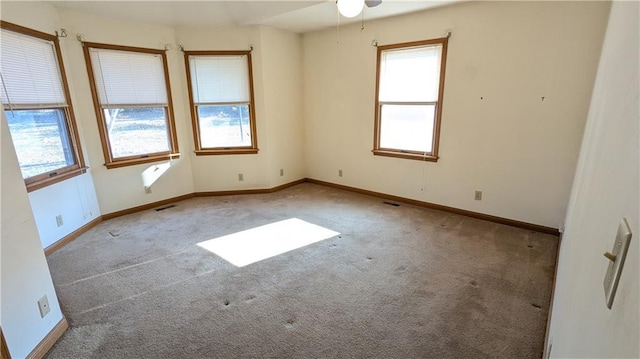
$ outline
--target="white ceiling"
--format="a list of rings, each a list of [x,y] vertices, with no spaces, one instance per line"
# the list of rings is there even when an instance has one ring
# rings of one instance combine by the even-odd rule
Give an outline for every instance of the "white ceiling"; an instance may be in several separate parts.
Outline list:
[[[336,26],[338,15],[335,0],[302,0],[272,1],[268,0],[256,1],[239,0],[221,1],[119,1],[90,0],[88,1],[46,1],[58,8],[75,10],[111,18],[177,27],[182,26],[239,26],[262,25],[289,30],[300,33]],[[383,0],[382,4],[374,8],[365,7],[364,14],[366,20],[397,15],[446,5],[464,0],[440,0],[430,1],[412,0],[408,1],[394,0]],[[358,17],[351,19],[340,17],[340,24],[359,22],[363,18]]]

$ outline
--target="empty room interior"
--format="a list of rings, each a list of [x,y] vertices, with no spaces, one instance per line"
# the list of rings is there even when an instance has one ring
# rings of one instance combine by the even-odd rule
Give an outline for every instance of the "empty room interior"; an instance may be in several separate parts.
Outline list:
[[[2,114],[0,335],[2,358],[639,358],[640,111],[639,102],[640,4],[635,1],[400,1],[390,0],[226,1],[96,1],[2,1],[0,45]]]

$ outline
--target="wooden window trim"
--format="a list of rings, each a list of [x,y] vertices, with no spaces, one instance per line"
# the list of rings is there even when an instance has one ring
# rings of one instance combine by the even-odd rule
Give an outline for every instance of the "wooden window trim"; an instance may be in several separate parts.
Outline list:
[[[372,153],[375,155],[424,161],[437,162],[439,158],[438,154],[440,131],[446,67],[448,41],[448,37],[434,39],[377,46],[376,71],[375,108],[374,131],[374,141]],[[438,99],[436,103],[433,136],[433,149],[431,153],[427,153],[416,151],[410,151],[386,148],[380,147],[380,124],[381,108],[382,104],[379,100],[381,55],[383,51],[397,49],[432,45],[441,43],[442,47]],[[411,102],[402,102],[408,104]]]
[[[256,125],[253,77],[251,50],[241,51],[230,50],[232,51],[184,51],[184,55],[187,77],[187,83],[192,124],[196,156],[211,155],[226,155],[257,154],[259,151],[258,146]],[[246,55],[248,64],[249,86],[250,96],[249,111],[252,146],[247,146],[206,148],[201,146],[201,139],[199,127],[199,122],[197,110],[197,105],[194,101],[190,68],[189,56],[233,56],[236,55]]]
[[[28,178],[24,180],[27,192],[31,192],[63,181],[85,173],[89,169],[85,165],[84,158],[77,127],[65,68],[63,61],[58,37],[54,35],[42,32],[15,24],[0,20],[0,28],[24,35],[33,37],[52,42],[54,46],[55,54],[57,61],[66,102],[66,106],[62,107],[55,107],[55,109],[62,109],[64,114],[67,126],[67,134],[73,148],[73,155],[76,163],[70,166],[67,166],[35,176]],[[46,109],[42,107],[37,107],[29,108],[21,107],[20,110],[35,109]]]
[[[180,158],[174,114],[166,51],[154,49],[108,44],[88,42],[83,42],[83,51],[90,84],[93,101],[105,162],[105,166],[109,169],[154,162]],[[168,132],[168,136],[171,149],[169,151],[125,157],[114,158],[112,154],[111,148],[107,134],[106,122],[104,118],[103,109],[108,107],[101,106],[94,76],[93,65],[91,61],[90,52],[91,48],[110,50],[125,51],[160,55],[162,59],[167,97],[167,104],[155,105],[157,104],[148,104],[152,107],[161,107],[165,109],[165,114]],[[119,107],[131,107],[130,105],[120,104]]]

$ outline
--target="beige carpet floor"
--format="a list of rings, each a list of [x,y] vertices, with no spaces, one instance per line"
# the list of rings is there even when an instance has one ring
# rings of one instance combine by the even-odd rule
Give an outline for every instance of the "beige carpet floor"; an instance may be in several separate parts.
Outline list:
[[[46,356],[50,359],[63,358],[541,358],[558,237],[405,204],[391,206],[381,199],[308,183],[304,183],[272,194],[193,198],[161,211],[150,210],[105,221],[47,258],[63,311],[72,326]],[[341,234],[240,268],[196,244],[204,241],[295,217]]]

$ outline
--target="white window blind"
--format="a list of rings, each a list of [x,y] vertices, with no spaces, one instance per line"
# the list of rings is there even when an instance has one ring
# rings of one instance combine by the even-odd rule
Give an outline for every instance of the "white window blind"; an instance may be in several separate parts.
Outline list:
[[[3,104],[18,107],[57,107],[67,105],[53,42],[15,33],[4,29],[1,32],[0,51],[0,71],[2,82],[1,96]]]
[[[379,101],[386,102],[436,102],[438,97],[442,44],[434,45],[394,50],[387,50],[381,53],[381,63]]]
[[[91,48],[90,53],[96,86],[101,106],[118,105],[143,105],[148,104],[163,105],[168,103],[162,55],[123,51]]]
[[[209,55],[207,56],[189,56],[193,97],[196,104],[240,102],[250,102],[248,63],[248,57],[245,55],[231,56],[226,55],[222,56]]]

